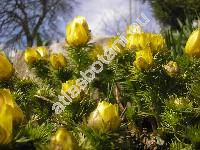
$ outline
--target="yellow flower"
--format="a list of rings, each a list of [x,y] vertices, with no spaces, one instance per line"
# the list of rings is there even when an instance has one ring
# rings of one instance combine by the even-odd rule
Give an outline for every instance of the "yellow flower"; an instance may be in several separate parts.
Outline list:
[[[13,120],[11,111],[6,107],[6,103],[2,100],[0,98],[0,144],[5,144],[9,143],[10,139],[11,141],[12,130],[12,126]]]
[[[185,52],[188,56],[193,57],[200,58],[200,29],[198,29],[194,31],[193,32],[190,36],[186,44],[185,51]]]
[[[137,47],[139,50],[144,49],[148,49],[149,48],[150,50],[151,46],[150,48],[151,44],[151,34],[147,33],[143,33],[141,34],[137,34],[139,35],[138,40],[136,38],[137,42],[135,43],[137,43],[139,47]]]
[[[100,56],[104,54],[104,51],[102,46],[98,44],[96,45],[95,45],[90,54],[91,59],[94,60],[94,61],[98,59],[98,57],[96,56],[100,55]]]
[[[101,103],[100,101],[96,109],[91,113],[89,118],[88,121],[88,126],[95,130],[96,130],[103,133],[115,130],[119,127],[120,121],[120,119],[118,110],[118,106],[119,105],[115,104],[114,105],[105,101],[102,101]]]
[[[70,80],[66,81],[66,83],[62,83],[62,91],[66,92],[64,93],[69,93],[70,94],[73,101],[75,101],[79,100],[81,91],[80,87],[76,85],[76,80]]]
[[[76,143],[74,139],[68,131],[63,128],[59,128],[55,134],[56,135],[52,136],[51,141],[51,149],[54,150],[75,150],[76,148]]]
[[[12,132],[13,122],[18,123],[22,121],[23,119],[23,114],[21,110],[18,105],[14,102],[11,95],[10,90],[6,89],[1,89],[0,92],[0,144],[7,144],[11,139]]]
[[[139,25],[131,25],[127,27],[126,31],[126,35],[138,33],[142,33],[143,31],[141,26]]]
[[[49,58],[48,57],[48,51],[46,47],[42,46],[38,47],[30,47],[25,50],[24,58],[27,64],[31,64],[36,61],[42,58],[45,59]]]
[[[165,40],[160,34],[144,33],[134,33],[136,34],[131,34],[127,35],[127,48],[132,49],[139,49],[137,50],[146,49],[150,49],[153,53],[157,53],[158,52],[163,48],[165,44]]]
[[[116,37],[113,37],[109,39],[108,38],[107,44],[108,48],[111,48],[116,51],[122,52],[124,48],[123,47],[120,43],[117,42],[117,41],[119,38],[119,36],[114,36]],[[114,43],[116,40],[116,44]]]
[[[143,32],[142,28],[140,27],[142,26],[136,25],[131,25],[129,26],[128,26],[126,30],[127,42],[127,48],[131,49],[134,48],[138,48],[140,46],[138,42],[140,42],[137,40],[141,40],[141,39],[144,34],[142,34]]]
[[[187,105],[191,104],[189,100],[190,99],[185,98],[181,97],[183,98],[176,98],[174,101],[174,103],[177,108],[182,109],[186,108],[186,109],[190,107]]]
[[[0,81],[7,80],[11,77],[14,71],[14,69],[12,65],[7,58],[4,53],[0,53]]]
[[[32,47],[31,48],[27,48],[25,51],[24,58],[27,64],[31,64],[37,60],[41,58],[40,53],[35,49],[37,48]]]
[[[164,64],[164,68],[167,74],[172,77],[177,75],[179,71],[179,68],[176,62],[171,61],[169,62],[165,65]]]
[[[72,87],[70,86],[76,85],[76,80],[69,80],[67,81],[65,82],[67,83],[62,83],[62,89],[65,93],[66,92]]]
[[[136,34],[131,34],[127,35],[127,47],[130,49],[139,49],[137,50],[145,49],[149,48],[150,50],[150,34],[146,33],[134,33]]]
[[[58,54],[52,54],[50,57],[50,62],[54,69],[59,69],[65,67],[67,65],[66,58],[60,53]]]
[[[153,58],[152,54],[150,50],[139,50],[141,51],[137,51],[136,54],[136,60],[134,62],[135,66],[139,69],[146,69],[150,67],[153,63]]]
[[[129,49],[134,49],[138,47],[139,47],[138,41],[139,39],[140,34],[130,34],[126,36],[127,42],[126,48],[127,47]]]
[[[36,47],[37,52],[40,54],[40,57],[45,58],[47,58],[49,53],[48,52],[47,48],[43,46],[38,46],[40,47]]]
[[[69,45],[72,46],[77,46],[87,44],[87,43],[90,39],[90,33],[88,25],[85,18],[81,16],[79,16],[75,17],[72,21],[72,22],[69,23],[66,28],[67,32],[66,30],[66,39]]]
[[[5,103],[7,108],[11,111],[13,117],[13,121],[17,123],[19,123],[23,120],[24,116],[22,111],[15,101],[13,99],[9,89],[1,89],[0,92],[0,102]]]

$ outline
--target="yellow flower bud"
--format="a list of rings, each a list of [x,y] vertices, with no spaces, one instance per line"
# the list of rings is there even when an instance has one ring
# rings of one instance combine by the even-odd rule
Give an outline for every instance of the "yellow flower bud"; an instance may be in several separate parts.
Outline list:
[[[137,51],[136,54],[136,60],[134,62],[135,66],[139,69],[148,69],[153,63],[153,58],[152,54],[150,50],[139,50],[141,51]]]
[[[67,64],[66,58],[60,53],[58,54],[52,54],[50,57],[50,62],[54,69],[59,69],[65,67]]]
[[[185,51],[185,52],[188,56],[193,57],[200,58],[200,29],[198,29],[194,31],[193,32],[190,36],[186,44]]]
[[[74,139],[68,131],[63,128],[59,128],[55,134],[51,139],[51,144],[50,142],[51,148],[53,150],[75,150],[76,148],[76,143]]]
[[[66,30],[66,39],[69,45],[72,46],[76,46],[83,45],[87,44],[87,43],[90,39],[90,33],[88,25],[85,18],[81,16],[79,16],[75,17],[72,21],[72,22],[69,23],[66,28],[67,32]]]
[[[11,114],[12,113],[13,120],[15,123],[19,123],[23,120],[24,116],[22,111],[15,101],[13,99],[9,89],[1,89],[0,92],[0,100],[1,102],[6,104],[7,109],[10,110]]]
[[[177,75],[179,71],[179,68],[176,62],[171,61],[169,62],[165,65],[164,64],[164,68],[167,74],[172,77]]]
[[[38,46],[40,47],[36,47],[36,51],[40,54],[40,57],[44,58],[48,58],[49,53],[48,52],[47,48],[43,46]]]
[[[103,133],[115,130],[119,127],[120,123],[120,119],[118,110],[118,106],[119,105],[115,104],[114,105],[105,101],[102,101],[101,103],[100,101],[96,109],[91,113],[89,118],[88,121],[88,126],[95,130],[96,130]]]
[[[14,71],[14,70],[12,65],[7,58],[4,53],[0,53],[0,81],[7,80],[11,77]]]
[[[166,103],[168,107],[179,110],[183,110],[192,108],[192,104],[188,98],[183,97],[177,98],[179,97],[171,97],[169,101]]]
[[[76,85],[76,80],[69,80],[67,81],[65,82],[67,83],[62,83],[62,89],[65,93],[69,93],[74,101],[80,100],[77,98],[80,98],[81,88],[80,90],[79,86]],[[68,91],[69,90],[71,91]]]
[[[67,81],[65,82],[67,83],[62,83],[62,89],[65,93],[66,92],[72,87],[70,86],[76,85],[76,80],[69,80]]]
[[[0,100],[0,144],[5,144],[9,143],[9,142],[11,139],[12,131],[12,127],[13,119],[11,111],[8,109],[6,104],[5,101],[1,100],[1,97]]]
[[[126,31],[126,35],[138,33],[142,33],[143,31],[141,26],[139,25],[131,25],[127,27]]]
[[[37,60],[41,58],[40,53],[35,49],[37,48],[32,48],[34,47],[30,48],[27,48],[25,51],[24,57],[25,61],[27,64],[31,64]]]

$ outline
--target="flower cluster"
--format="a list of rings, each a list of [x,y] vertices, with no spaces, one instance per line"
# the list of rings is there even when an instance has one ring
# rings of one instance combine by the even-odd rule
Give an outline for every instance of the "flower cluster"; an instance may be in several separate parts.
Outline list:
[[[126,35],[127,33],[126,37],[128,42],[127,43],[127,48],[131,49],[135,51],[136,51],[136,60],[134,61],[134,65],[139,69],[146,69],[152,66],[153,62],[153,55],[159,52],[165,45],[165,41],[163,37],[159,34],[147,33],[143,32],[141,27],[138,25],[134,25],[127,27]]]
[[[49,57],[49,49],[48,51],[47,47],[43,46],[38,46],[40,47],[35,47],[27,48],[25,51],[24,58],[26,63],[28,64],[32,64],[37,61],[40,60],[45,60],[50,61],[51,64],[54,69],[58,69],[63,68],[66,66],[67,66],[67,62],[65,57],[61,53],[57,54],[51,54]]]
[[[166,45],[164,37],[160,34],[150,33],[145,33],[140,25],[134,25],[128,26],[126,33],[126,37],[120,35],[110,38],[104,44],[89,43],[92,37],[87,21],[83,16],[77,16],[66,27],[66,55],[59,53],[52,53],[47,46],[37,46],[25,48],[24,59],[27,65],[33,66],[39,62],[43,62],[50,64],[46,66],[49,74],[45,79],[44,83],[35,83],[34,89],[29,91],[24,86],[25,92],[20,89],[23,85],[15,85],[14,80],[21,83],[21,79],[14,75],[15,71],[14,67],[4,53],[0,53],[0,83],[2,83],[0,91],[0,144],[4,145],[10,143],[14,135],[13,128],[23,122],[26,115],[17,104],[18,100],[11,95],[15,94],[22,99],[26,96],[25,102],[31,99],[31,106],[35,104],[35,99],[47,102],[48,106],[43,107],[53,110],[48,110],[49,120],[57,129],[54,135],[47,139],[51,139],[48,146],[53,150],[63,149],[68,150],[79,149],[79,146],[86,141],[91,139],[100,140],[112,135],[111,132],[117,132],[121,133],[121,129],[128,131],[127,137],[132,136],[132,131],[136,132],[136,128],[137,124],[151,123],[152,130],[161,124],[166,122],[172,122],[173,131],[177,129],[173,126],[180,121],[177,117],[182,110],[185,114],[192,109],[194,104],[198,106],[198,101],[194,98],[196,102],[192,104],[192,98],[199,94],[198,92],[194,93],[187,97],[186,94],[199,88],[195,81],[200,78],[187,78],[188,69],[181,68],[181,62],[177,59],[173,59],[166,51]],[[184,51],[184,57],[187,56],[192,60],[200,57],[200,30],[198,29],[192,33],[187,42]],[[156,146],[159,142],[160,137],[156,134],[148,137],[147,131],[144,127],[143,133],[140,137],[143,144]],[[83,57],[89,57],[84,61],[95,61],[89,66],[83,65],[85,70],[77,70],[81,73],[79,75],[74,70],[84,63],[80,59],[82,53],[84,53]],[[81,144],[80,137],[73,136],[79,131],[83,131],[85,141]],[[75,55],[77,64],[73,66],[71,61],[70,49]],[[108,84],[102,84],[99,82],[107,82],[108,73],[112,75],[111,81],[112,85]],[[62,73],[66,78],[60,78],[53,76],[57,73]],[[37,120],[32,120],[32,123],[40,124],[42,117]],[[65,71],[65,70],[73,72],[70,77]],[[103,78],[96,76],[101,73],[105,76]],[[92,81],[96,78],[95,82],[100,85],[95,86]],[[86,94],[82,94],[87,87],[89,87]],[[164,141],[160,139],[160,145],[164,145]],[[39,139],[37,135],[31,142]],[[33,85],[26,82],[28,88]],[[190,91],[186,89],[191,87],[194,88]],[[185,82],[188,80],[194,79],[194,81]],[[92,92],[97,91],[97,96]],[[161,112],[160,107],[165,108]],[[178,111],[172,113],[172,109]],[[28,133],[35,135],[33,131]],[[181,89],[180,95],[178,87]],[[22,101],[22,105],[27,106]],[[53,106],[48,104],[53,102]],[[194,113],[194,108],[190,115]],[[55,109],[55,114],[51,112]],[[161,119],[166,119],[163,123]],[[74,129],[74,133],[69,132]],[[178,75],[182,73],[182,77]],[[87,140],[88,134],[90,136]]]
[[[121,47],[125,47],[126,43],[126,39],[125,41],[122,36],[112,39],[112,44],[108,44],[108,48],[104,48],[100,45],[95,45],[90,55],[93,60],[97,60],[89,67],[89,69],[84,72],[80,71],[81,78],[79,78],[76,80],[69,80],[62,84],[62,88],[61,93],[63,96],[59,96],[59,102],[54,103],[52,107],[56,114],[59,114],[64,111],[65,106],[67,105],[74,100],[79,96],[82,90],[84,91],[89,84],[90,83],[94,80],[96,75],[94,74],[98,74],[103,71],[103,64],[107,65],[114,59],[117,54],[117,52],[121,52]],[[70,46],[77,47],[82,45],[87,44],[88,40],[87,34],[83,34],[89,32],[87,23],[84,17],[76,17],[74,20],[67,25],[67,42]],[[76,34],[80,31],[82,31],[83,35],[81,34]],[[64,96],[67,100],[67,101],[64,100]],[[75,41],[76,45],[72,43],[74,43]]]

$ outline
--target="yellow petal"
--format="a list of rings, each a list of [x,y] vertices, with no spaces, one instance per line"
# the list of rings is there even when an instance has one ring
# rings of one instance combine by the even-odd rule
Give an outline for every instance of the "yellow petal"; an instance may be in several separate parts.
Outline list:
[[[24,116],[22,111],[15,101],[13,99],[11,95],[10,90],[6,89],[1,89],[0,92],[0,101],[4,102],[5,103],[8,110],[12,113],[13,121],[17,123],[19,123],[23,120]]]
[[[147,33],[141,33],[143,34],[138,34],[140,35],[139,38],[138,43],[139,41],[139,47],[140,45],[139,50],[144,49],[149,49],[151,44],[151,34]]]
[[[136,61],[135,59],[134,63],[138,69],[146,69],[150,67],[153,63],[153,58],[152,54],[150,50],[141,50],[137,52],[136,53]]]
[[[12,112],[11,114],[10,110],[7,109],[7,106],[5,102],[3,102],[5,101],[0,99],[0,105],[1,103],[0,108],[0,144],[6,144],[10,141],[12,133],[12,121],[13,123],[12,116]]]
[[[188,56],[200,58],[200,29],[198,29],[194,31],[193,32],[190,36],[186,44],[185,51],[185,52]]]
[[[95,109],[90,115],[88,121],[88,126],[94,129],[100,130],[104,131],[105,129],[103,119],[101,115],[99,110],[97,109]]]
[[[157,53],[158,52],[164,47],[165,43],[165,39],[159,34],[152,34],[151,37],[151,48],[152,52]]]
[[[129,49],[134,49],[139,46],[137,44],[138,34],[130,35],[132,34],[128,35],[127,34],[126,40],[127,38],[127,43],[126,47]],[[136,42],[135,43],[135,41],[136,41]]]
[[[76,146],[75,142],[76,143],[75,141],[68,131],[63,128],[59,128],[55,134],[51,139],[51,147],[53,150],[57,148],[55,147],[59,147],[63,150],[75,150],[75,144]]]
[[[126,35],[138,33],[142,33],[143,31],[141,26],[139,25],[131,25],[127,27],[126,31]]]
[[[107,132],[115,130],[119,127],[120,121],[120,119],[118,109],[118,105],[114,105],[105,101],[102,101],[101,103],[100,101],[97,107],[91,114],[88,120],[88,126],[94,129],[99,131],[100,132]]]
[[[116,37],[113,37],[109,39],[108,39],[107,43],[107,47],[110,48],[111,48],[119,52],[123,52],[124,48],[123,47],[120,43],[115,43],[117,44],[113,43],[119,39],[119,36],[114,36]]]
[[[14,71],[14,70],[12,65],[7,58],[4,53],[0,53],[0,81],[7,80],[11,77]]]
[[[120,119],[119,115],[118,114],[118,107],[115,103],[115,105],[109,104],[109,107],[105,108],[104,111],[101,112],[101,116],[108,129],[114,130],[118,127]]]
[[[48,53],[49,55],[47,48],[43,46],[38,46],[40,47],[36,47],[37,52],[41,55],[39,56],[43,58],[48,57]]]
[[[70,89],[72,85],[76,85],[76,80],[69,80],[67,81],[65,82],[67,83],[62,83],[62,89],[65,93],[66,92]]]
[[[134,34],[128,34],[127,37],[127,47],[130,49],[135,49],[139,50],[146,49],[150,49],[153,53],[157,53],[158,52],[163,48],[165,44],[165,40],[160,34],[144,33],[136,33]]]
[[[7,105],[8,105],[13,108],[14,106],[14,105],[11,94],[9,89],[0,89],[0,101],[6,102],[4,103]]]
[[[50,62],[54,69],[59,69],[65,67],[67,65],[66,58],[61,54],[52,54],[50,57]]]
[[[42,57],[40,55],[39,52],[35,49],[37,48],[27,48],[25,51],[24,58],[27,64],[31,64]]]

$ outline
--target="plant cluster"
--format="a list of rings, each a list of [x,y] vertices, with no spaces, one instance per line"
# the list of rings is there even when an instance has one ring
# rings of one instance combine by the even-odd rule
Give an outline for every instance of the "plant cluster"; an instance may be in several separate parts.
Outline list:
[[[30,47],[25,50],[24,59],[30,69],[35,76],[34,78],[20,78],[12,65],[6,56],[2,52],[0,55],[0,149],[29,149],[74,150],[83,149],[88,150],[105,149],[130,149],[143,150],[170,149],[174,150],[189,149],[200,149],[200,58],[200,29],[197,29],[191,34],[181,55],[175,55],[167,46],[165,40],[161,34],[147,33],[143,32],[140,26],[129,26],[126,33],[127,43],[125,47],[118,45],[119,50],[113,61],[104,67],[103,71],[97,75],[93,82],[66,106],[64,110],[61,114],[56,114],[52,108],[53,103],[58,102],[58,95],[62,95],[61,90],[66,91],[72,87],[80,76],[80,71],[87,70],[88,66],[94,61],[98,59],[98,55],[105,53],[107,48],[110,48],[118,37],[110,38],[103,46],[96,43],[88,43],[91,38],[89,27],[84,17],[78,16],[71,21],[67,26],[65,52],[57,54],[50,52],[47,47],[42,46],[36,47]]]

